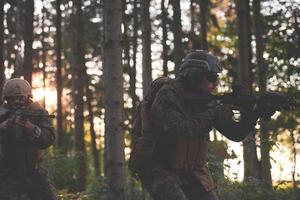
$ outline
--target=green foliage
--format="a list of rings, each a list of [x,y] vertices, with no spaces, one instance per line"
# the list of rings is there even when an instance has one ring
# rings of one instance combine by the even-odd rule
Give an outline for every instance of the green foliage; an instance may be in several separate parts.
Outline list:
[[[62,189],[68,191],[73,191],[76,185],[75,176],[74,176],[76,168],[76,164],[74,155],[65,155],[64,153],[56,151],[52,151],[54,152],[49,152],[48,157],[43,163],[49,170],[51,179],[53,180],[57,189],[60,190]]]

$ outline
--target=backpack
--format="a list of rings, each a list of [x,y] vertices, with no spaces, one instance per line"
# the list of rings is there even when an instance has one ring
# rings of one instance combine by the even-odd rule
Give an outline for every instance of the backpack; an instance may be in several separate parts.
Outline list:
[[[154,80],[151,84],[145,96],[143,101],[140,102],[138,106],[136,111],[132,129],[131,131],[132,135],[132,142],[133,144],[128,167],[133,173],[137,175],[141,175],[146,173],[153,168],[155,164],[153,158],[156,146],[155,143],[153,128],[150,117],[150,110],[154,100],[159,90],[165,85],[170,83],[172,79],[167,77],[161,77]]]

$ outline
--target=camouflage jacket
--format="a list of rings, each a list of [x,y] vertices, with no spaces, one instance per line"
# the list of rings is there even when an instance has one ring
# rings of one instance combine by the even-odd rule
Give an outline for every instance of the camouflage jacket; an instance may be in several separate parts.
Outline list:
[[[209,133],[212,129],[214,127],[231,140],[239,141],[246,137],[253,127],[256,121],[255,119],[243,118],[241,122],[236,122],[231,119],[225,119],[220,116],[219,118],[213,118],[214,111],[213,109],[209,110],[205,105],[197,105],[197,103],[186,100],[183,96],[184,88],[180,79],[175,79],[161,88],[157,94],[155,99],[152,105],[150,114],[152,123],[154,127],[155,138],[157,145],[155,156],[156,161],[166,168],[172,170],[184,170],[193,172],[194,174],[200,181],[207,191],[211,190],[213,186],[212,179],[207,167],[206,160],[207,151],[209,139]]]
[[[31,138],[24,133],[20,136],[17,136],[15,128],[8,130],[0,130],[0,137],[1,139],[0,144],[1,149],[0,162],[0,170],[12,169],[19,170],[33,169],[37,168],[42,159],[44,154],[44,150],[54,143],[55,137],[54,130],[48,117],[43,117],[35,116],[28,119],[41,130],[39,137],[35,138]],[[49,113],[44,109],[36,102],[29,105],[26,109],[32,111],[39,111],[40,114],[46,115]],[[6,120],[9,117],[1,117],[1,122]],[[8,109],[7,105],[3,105],[2,109],[3,108]]]

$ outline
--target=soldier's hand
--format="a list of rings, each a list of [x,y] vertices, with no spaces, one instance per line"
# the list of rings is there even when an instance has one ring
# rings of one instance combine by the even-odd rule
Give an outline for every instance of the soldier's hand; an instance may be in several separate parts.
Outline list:
[[[30,135],[34,133],[35,127],[36,126],[32,123],[31,123],[29,119],[18,116],[16,119],[16,123],[20,126],[24,128],[25,132]]]
[[[13,120],[12,119],[8,119],[4,121],[0,124],[0,130],[6,130],[12,128],[13,124]]]
[[[224,105],[220,105],[215,108],[214,108],[216,115],[216,120],[223,120],[232,119],[234,115],[233,110],[240,110],[240,108],[232,105],[226,104],[222,104]]]

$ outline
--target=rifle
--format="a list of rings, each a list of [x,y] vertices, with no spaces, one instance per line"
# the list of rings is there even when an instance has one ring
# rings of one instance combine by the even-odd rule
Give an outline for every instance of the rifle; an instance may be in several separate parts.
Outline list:
[[[246,95],[241,93],[241,90],[235,88],[232,93],[227,93],[220,95],[207,94],[195,93],[184,93],[183,95],[185,99],[197,101],[201,105],[206,105],[210,102],[215,100],[220,104],[230,104],[241,108],[246,110],[252,108],[256,105],[262,113],[267,109],[271,109],[275,111],[284,111],[284,110],[288,111],[293,110],[300,107],[299,98],[297,98],[297,94],[292,95],[274,92],[267,92],[262,95]]]
[[[55,115],[53,115],[45,114],[43,110],[29,110],[25,108],[9,109],[5,109],[7,108],[0,107],[0,122],[1,122],[7,119],[12,119],[14,122],[17,117],[28,118],[41,118],[45,117],[50,118],[55,118]],[[16,137],[18,138],[22,136],[22,131],[21,127],[17,125],[16,128]]]

